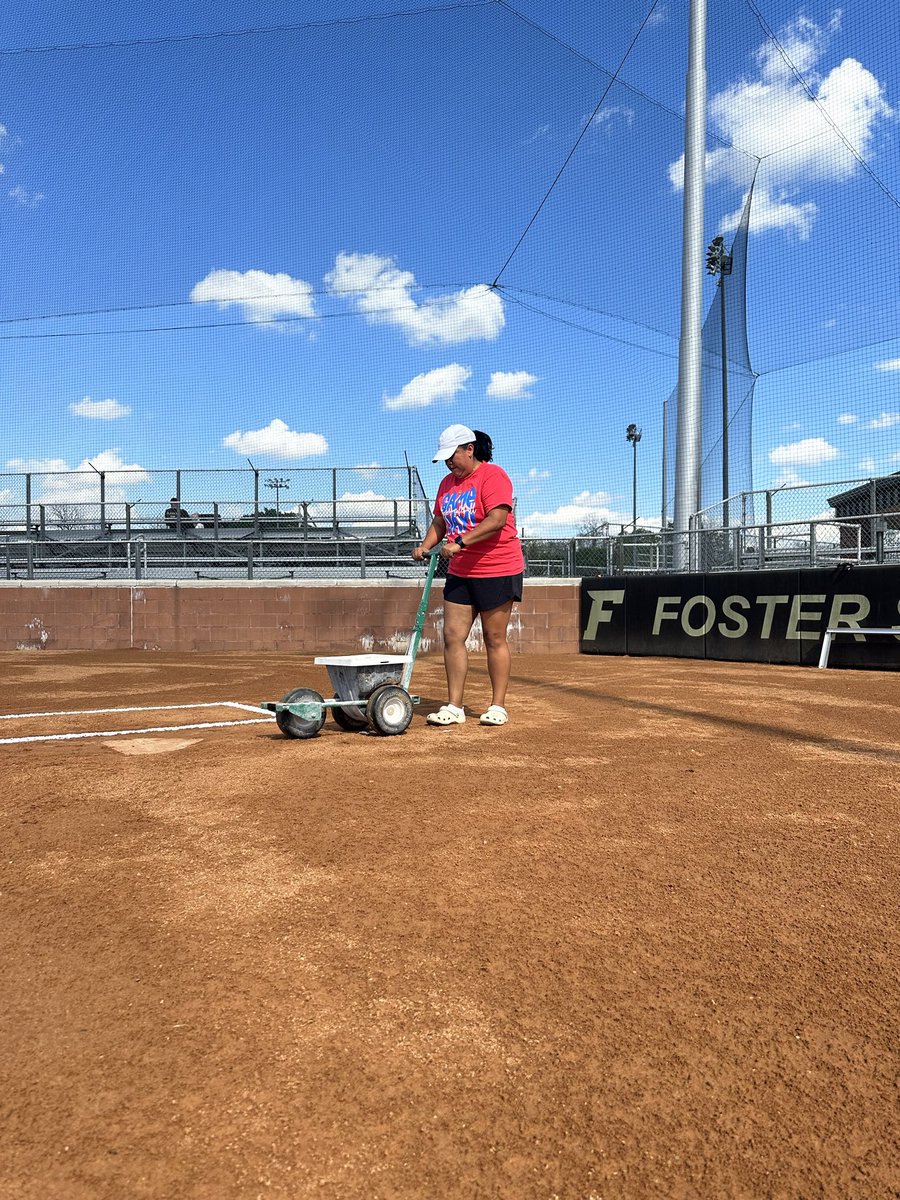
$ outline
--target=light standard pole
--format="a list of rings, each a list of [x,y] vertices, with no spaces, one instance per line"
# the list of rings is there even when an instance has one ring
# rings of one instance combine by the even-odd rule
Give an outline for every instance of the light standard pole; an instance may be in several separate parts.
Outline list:
[[[722,382],[721,388],[722,400],[722,520],[723,528],[727,529],[730,523],[728,498],[730,489],[729,478],[729,430],[726,301],[725,277],[732,273],[733,257],[726,252],[723,235],[717,235],[709,245],[707,253],[707,273],[718,277],[717,285],[720,295]]]
[[[626,433],[626,440],[632,444],[633,452],[633,519],[632,523],[633,531],[636,532],[637,522],[637,446],[641,438],[642,432],[634,422],[627,426]]]
[[[280,501],[279,503],[280,490],[290,487],[290,480],[283,477],[271,477],[265,480],[266,486],[275,491],[276,501],[276,514],[280,518]]]

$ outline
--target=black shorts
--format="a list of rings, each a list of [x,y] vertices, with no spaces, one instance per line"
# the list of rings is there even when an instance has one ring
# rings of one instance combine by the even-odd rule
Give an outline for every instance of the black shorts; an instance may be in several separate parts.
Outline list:
[[[447,575],[444,588],[444,602],[471,606],[479,613],[492,610],[512,600],[521,601],[523,588],[523,573],[517,575],[498,577],[463,577],[451,574]]]

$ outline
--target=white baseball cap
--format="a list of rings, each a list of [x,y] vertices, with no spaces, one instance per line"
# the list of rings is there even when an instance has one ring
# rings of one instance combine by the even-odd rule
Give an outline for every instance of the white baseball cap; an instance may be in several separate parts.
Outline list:
[[[476,441],[476,436],[473,430],[462,424],[453,424],[445,429],[440,436],[438,448],[432,462],[447,461],[459,446]]]

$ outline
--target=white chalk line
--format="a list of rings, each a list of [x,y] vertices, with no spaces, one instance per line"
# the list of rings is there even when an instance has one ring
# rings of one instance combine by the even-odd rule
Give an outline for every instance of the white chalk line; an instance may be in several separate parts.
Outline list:
[[[0,715],[0,720],[8,720],[66,716],[99,715],[134,712],[180,711],[194,709],[228,708],[257,713],[267,713],[266,717],[226,721],[196,723],[168,726],[125,730],[37,735],[9,738],[0,738],[0,745],[59,740],[70,740],[188,730],[218,728],[267,723],[274,719],[274,715],[261,707],[230,701],[219,701],[188,704],[125,707],[84,710],[68,710]]]
[[[0,720],[10,720],[43,717],[54,717],[74,715],[98,715],[131,712],[170,711],[209,708],[234,708],[254,712],[267,712],[258,706],[253,706],[235,702],[220,701],[214,702],[109,708],[82,710],[58,710],[50,712],[39,712],[0,714]]]
[[[85,732],[30,736],[0,739],[0,744],[14,744],[60,740],[69,740],[93,738],[106,738],[127,735],[141,735],[159,732],[176,732],[268,723],[274,718],[271,714],[268,718],[255,718],[230,721],[211,722],[124,730],[93,732]]]

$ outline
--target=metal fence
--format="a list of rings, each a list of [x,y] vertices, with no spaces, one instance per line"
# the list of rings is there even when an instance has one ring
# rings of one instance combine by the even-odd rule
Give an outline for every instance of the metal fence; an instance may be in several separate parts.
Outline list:
[[[430,508],[415,468],[351,468],[369,472],[370,494],[350,494],[338,470],[307,469],[308,499],[268,506],[231,498],[197,501],[200,491],[174,492],[186,502],[110,499],[106,489],[93,499],[50,501],[37,476],[28,476],[26,501],[0,505],[0,579],[239,579],[420,578],[422,569],[410,557],[432,520]],[[813,567],[826,565],[900,562],[900,473],[882,478],[775,489],[732,497],[726,507],[731,525],[722,525],[723,505],[693,515],[689,532],[620,529],[620,533],[562,538],[522,538],[528,577],[556,579],[673,571],[677,544],[686,541],[691,571]],[[175,472],[179,477],[200,472]]]
[[[245,468],[222,471],[182,470],[146,471],[142,469],[80,472],[0,474],[0,535],[42,538],[62,534],[130,539],[138,534],[152,536],[167,531],[213,530],[217,537],[292,531],[306,538],[388,534],[394,537],[426,529],[431,518],[429,502],[415,466],[394,467],[362,466],[326,468],[301,468],[280,474]]]

